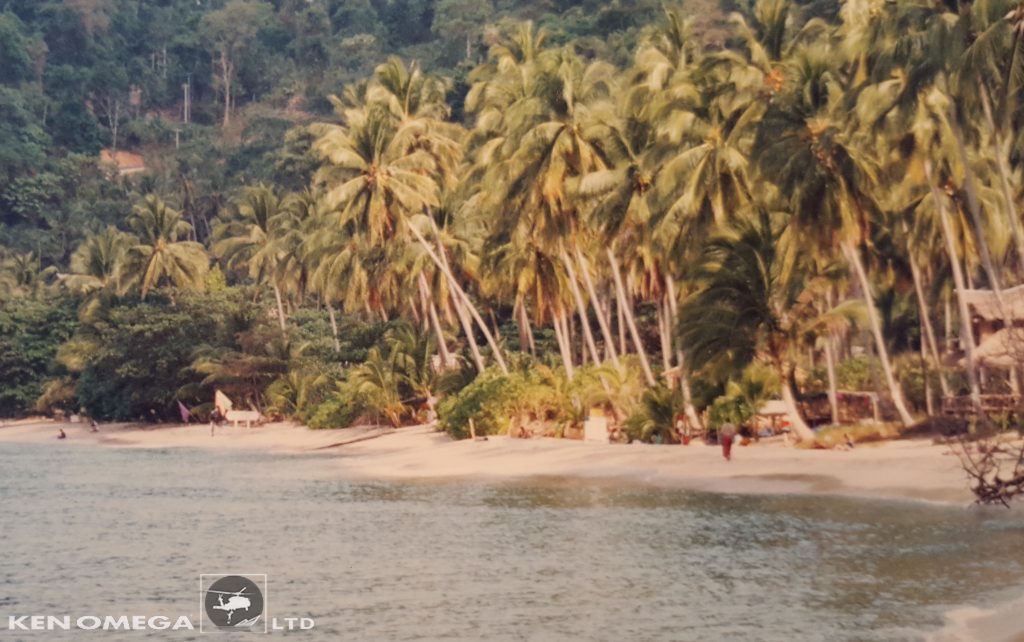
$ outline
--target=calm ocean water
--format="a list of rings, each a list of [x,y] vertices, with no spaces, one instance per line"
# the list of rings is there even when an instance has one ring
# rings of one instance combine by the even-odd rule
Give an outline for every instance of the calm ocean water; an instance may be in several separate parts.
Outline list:
[[[1024,512],[818,497],[717,495],[562,479],[499,484],[478,482],[370,483],[344,480],[345,458],[183,450],[124,450],[85,446],[0,444],[0,626],[13,614],[186,614],[199,623],[199,573],[267,573],[269,616],[312,616],[316,630],[295,636],[336,640],[786,640],[916,640],[942,625],[944,612],[964,604],[984,605],[1024,594]],[[197,633],[11,633],[0,628],[0,639],[144,639],[197,639]]]

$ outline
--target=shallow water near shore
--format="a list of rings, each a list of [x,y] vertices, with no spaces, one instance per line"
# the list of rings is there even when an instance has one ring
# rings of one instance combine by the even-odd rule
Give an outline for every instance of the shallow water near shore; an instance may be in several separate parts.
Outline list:
[[[945,613],[965,607],[986,607],[1024,594],[1024,512],[817,496],[718,495],[629,484],[552,478],[500,483],[467,480],[412,483],[381,483],[345,480],[345,457],[165,449],[119,449],[0,443],[0,619],[23,614],[110,614],[187,615],[199,623],[199,573],[267,573],[269,617],[311,616],[317,624],[310,637],[340,640],[918,640],[943,627]],[[196,639],[199,631],[159,634],[162,639]],[[52,633],[24,633],[25,638],[59,639]]]

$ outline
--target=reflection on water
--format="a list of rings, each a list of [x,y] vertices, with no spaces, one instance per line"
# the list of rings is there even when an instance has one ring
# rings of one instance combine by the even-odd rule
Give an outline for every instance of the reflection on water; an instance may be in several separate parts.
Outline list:
[[[270,615],[315,617],[318,637],[346,640],[913,640],[941,624],[943,612],[966,602],[980,603],[1024,584],[1024,518],[1020,513],[820,497],[716,495],[561,479],[495,484],[462,481],[403,484],[344,481],[344,458],[0,444],[0,619],[9,614],[188,614],[198,621],[198,573],[268,573]]]

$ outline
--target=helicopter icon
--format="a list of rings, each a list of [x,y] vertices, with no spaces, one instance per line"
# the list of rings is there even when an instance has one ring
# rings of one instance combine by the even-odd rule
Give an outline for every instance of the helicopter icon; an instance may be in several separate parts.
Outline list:
[[[227,621],[230,625],[235,610],[246,611],[252,606],[251,600],[245,596],[250,594],[245,592],[245,587],[237,591],[233,592],[209,590],[208,593],[218,594],[218,603],[210,608],[227,612]],[[224,597],[225,595],[230,596],[225,604]]]

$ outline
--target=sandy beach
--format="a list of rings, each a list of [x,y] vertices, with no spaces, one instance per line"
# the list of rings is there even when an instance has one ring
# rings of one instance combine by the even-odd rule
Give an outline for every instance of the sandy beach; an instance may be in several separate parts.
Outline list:
[[[178,448],[255,449],[277,452],[337,455],[339,476],[367,479],[401,479],[569,477],[627,480],[631,482],[725,493],[805,493],[922,500],[967,505],[973,499],[958,460],[947,446],[933,444],[930,440],[906,440],[861,445],[850,451],[796,449],[775,441],[734,448],[732,462],[724,461],[718,448],[697,442],[684,446],[600,444],[568,440],[491,438],[485,441],[455,441],[425,426],[397,429],[369,427],[338,430],[312,430],[290,423],[275,423],[255,428],[219,427],[211,438],[208,425],[148,426],[110,424],[101,426],[99,433],[90,433],[88,425],[34,421],[0,423],[0,442],[49,443],[62,448],[91,445],[125,448]],[[56,440],[59,427],[67,431],[67,440]]]

